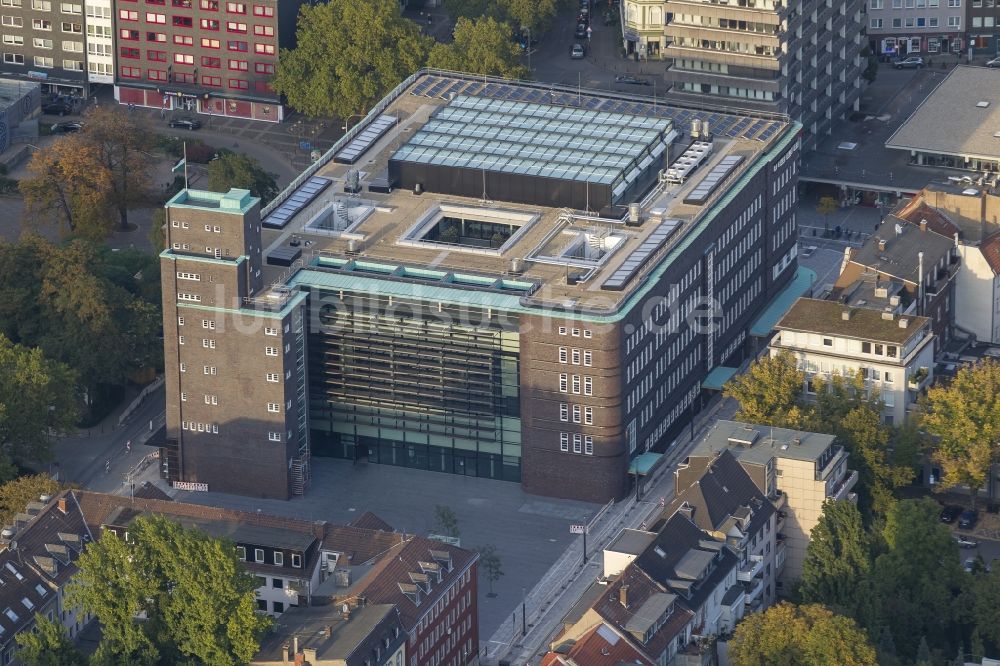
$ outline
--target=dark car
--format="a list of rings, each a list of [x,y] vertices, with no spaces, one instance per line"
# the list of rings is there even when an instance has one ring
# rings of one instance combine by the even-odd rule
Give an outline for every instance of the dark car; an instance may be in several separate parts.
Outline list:
[[[619,75],[614,78],[617,83],[648,86],[651,85],[649,80],[629,75]]]
[[[944,523],[953,523],[963,512],[963,507],[954,505],[950,505],[945,507],[944,507],[940,514],[940,521]]]
[[[82,122],[59,122],[61,123],[56,123],[51,126],[51,131],[53,134],[60,133],[71,133],[76,132],[82,129]]]
[[[193,118],[186,117],[182,118],[177,118],[170,120],[169,125],[172,128],[183,128],[191,130],[196,130],[201,128],[202,124],[199,120]]]
[[[959,517],[958,522],[959,527],[968,529],[974,527],[978,520],[978,511],[971,509],[963,511]]]
[[[894,64],[895,69],[914,68],[918,69],[924,67],[924,64],[922,57],[912,56],[904,59],[897,60]]]
[[[578,23],[574,35],[577,38],[587,38],[587,25],[584,23]]]
[[[50,102],[42,105],[42,112],[45,114],[62,116],[70,114],[72,112],[72,108],[67,104],[63,102]]]

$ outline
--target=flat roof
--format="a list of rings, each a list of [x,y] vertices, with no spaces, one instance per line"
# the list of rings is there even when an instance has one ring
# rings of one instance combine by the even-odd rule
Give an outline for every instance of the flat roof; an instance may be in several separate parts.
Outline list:
[[[957,66],[926,98],[886,142],[887,148],[1000,160],[1000,105],[1000,69],[970,66]]]
[[[626,169],[637,159],[658,145],[663,150],[664,133],[674,124],[669,119],[558,106],[545,103],[460,95],[441,108],[392,156],[392,160],[480,169],[609,185],[627,177]]]
[[[606,549],[609,551],[639,556],[656,538],[656,533],[636,529],[624,528]]]
[[[834,435],[765,426],[736,421],[720,420],[714,424],[690,454],[694,456],[712,456],[726,449],[739,460],[763,465],[775,457],[815,462],[836,441]],[[754,442],[749,446],[741,445],[739,442]]]
[[[292,283],[381,288],[389,282],[411,282],[414,288],[389,285],[390,292],[406,291],[413,297],[482,303],[483,292],[468,292],[468,283],[439,281],[432,285],[420,277],[421,269],[532,284],[531,290],[519,293],[501,286],[492,305],[543,315],[547,310],[582,320],[615,321],[626,313],[630,303],[703,232],[721,207],[725,206],[767,160],[794,142],[796,125],[785,118],[665,106],[660,100],[597,90],[518,83],[462,75],[417,73],[388,97],[363,121],[263,211],[266,216],[312,177],[329,178],[334,183],[288,219],[283,229],[263,229],[266,254],[294,241],[302,246],[306,273],[290,280]],[[705,120],[713,132],[712,152],[684,183],[655,183],[632,202],[623,201],[623,205],[600,213],[385,187],[390,160],[420,150],[436,150],[441,159],[506,160],[504,168],[523,168],[536,150],[555,152],[563,178],[597,183],[611,174],[609,167],[622,178],[621,165],[628,157],[626,179],[638,154],[648,156],[667,126],[688,132],[692,120]],[[478,209],[484,216],[509,211],[534,218],[501,246],[484,249],[404,238],[407,233],[432,215],[435,207],[462,206],[467,219],[475,221]],[[605,256],[591,266],[570,269],[567,264],[534,258],[563,230],[581,229],[597,238],[610,228],[617,237]],[[615,290],[601,288],[661,227],[660,220],[676,221],[676,229],[645,263]],[[702,204],[684,202],[718,162],[733,155],[744,159],[725,182]],[[399,119],[373,140],[351,165],[339,163],[332,158],[384,114]],[[288,281],[287,268],[264,265],[264,282]],[[393,267],[380,274],[377,271],[345,270],[346,260]],[[359,172],[363,191],[355,197],[344,192],[349,172]],[[687,140],[663,149],[665,167],[678,158],[687,146]],[[639,203],[642,224],[628,225],[626,203]],[[370,212],[348,220],[344,210],[360,200]],[[343,278],[321,277],[321,272],[343,274]],[[516,154],[499,155],[514,145]]]
[[[775,326],[779,330],[789,330],[902,345],[911,338],[920,334],[920,330],[928,326],[930,319],[926,317],[905,315],[901,316],[894,315],[887,319],[883,317],[883,310],[847,305],[834,301],[804,298],[799,298]],[[904,321],[908,322],[905,328],[899,324]],[[843,318],[847,312],[849,319]]]

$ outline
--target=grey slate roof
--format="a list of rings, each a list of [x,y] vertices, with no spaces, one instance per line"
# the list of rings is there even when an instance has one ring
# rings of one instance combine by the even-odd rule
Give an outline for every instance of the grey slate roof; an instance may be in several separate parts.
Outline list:
[[[852,254],[851,261],[862,266],[874,268],[881,272],[907,281],[914,284],[918,282],[919,267],[918,253],[923,251],[925,272],[949,254],[954,246],[954,240],[930,230],[922,231],[918,226],[889,214],[877,231],[865,241],[864,245]],[[885,249],[879,249],[879,239],[885,240]],[[898,223],[902,233],[897,235],[895,227]]]

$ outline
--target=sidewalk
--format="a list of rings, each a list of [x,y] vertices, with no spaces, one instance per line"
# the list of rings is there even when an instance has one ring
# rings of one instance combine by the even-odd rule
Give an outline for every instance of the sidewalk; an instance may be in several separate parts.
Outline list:
[[[690,437],[691,429],[686,429],[667,453],[651,477],[644,482],[643,497],[637,502],[634,496],[621,501],[603,514],[591,527],[588,543],[588,562],[584,564],[580,542],[571,544],[526,597],[527,621],[527,635],[521,636],[522,622],[517,622],[517,611],[512,622],[504,623],[482,648],[483,664],[492,666],[504,661],[516,666],[534,663],[547,649],[564,616],[600,574],[603,566],[602,551],[622,529],[652,525],[660,511],[659,497],[673,497],[674,470],[678,462],[683,461],[709,427],[719,418],[729,418],[736,410],[735,402],[716,398],[716,402],[696,417],[694,437]]]

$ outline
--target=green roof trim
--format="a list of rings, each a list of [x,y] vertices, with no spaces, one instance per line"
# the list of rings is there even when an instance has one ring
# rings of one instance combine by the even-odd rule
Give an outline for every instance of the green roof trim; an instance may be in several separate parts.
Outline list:
[[[750,335],[757,337],[765,337],[769,336],[778,322],[792,306],[796,300],[809,290],[818,277],[815,272],[805,267],[799,266],[793,279],[783,290],[776,295],[761,314],[753,323],[750,329]]]
[[[259,310],[249,307],[231,308],[200,305],[194,303],[182,302],[177,303],[178,308],[189,309],[212,312],[238,313],[242,316],[252,316],[269,319],[283,319],[294,308],[301,304],[307,297],[306,292],[298,292],[289,298],[288,302],[278,311]]]
[[[712,390],[721,391],[726,383],[737,373],[738,369],[733,367],[721,366],[717,366],[711,370],[702,382],[702,388]]]
[[[241,215],[246,214],[260,199],[252,196],[249,190],[231,188],[227,193],[222,193],[205,190],[195,190],[186,188],[181,190],[164,205],[168,208],[181,208],[202,209]]]
[[[212,264],[231,266],[240,264],[248,259],[248,255],[242,255],[232,260],[226,259],[216,259],[213,257],[206,257],[194,255],[180,254],[175,253],[173,250],[168,248],[162,251],[159,256],[163,259],[177,260],[180,259]]]

